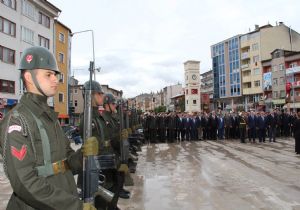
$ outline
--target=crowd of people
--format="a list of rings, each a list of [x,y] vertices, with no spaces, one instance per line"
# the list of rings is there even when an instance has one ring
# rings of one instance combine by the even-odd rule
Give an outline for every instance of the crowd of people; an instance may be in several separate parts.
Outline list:
[[[153,143],[162,142],[173,142],[178,140],[185,141],[213,140],[236,139],[240,139],[242,143],[246,143],[246,138],[252,143],[269,141],[270,142],[276,142],[276,137],[290,137],[294,136],[297,117],[297,113],[288,113],[283,110],[275,109],[268,112],[252,110],[248,112],[225,112],[221,110],[213,111],[209,113],[205,112],[198,112],[190,114],[182,112],[180,113],[171,112],[167,113],[161,113],[147,112],[142,117],[145,139]]]

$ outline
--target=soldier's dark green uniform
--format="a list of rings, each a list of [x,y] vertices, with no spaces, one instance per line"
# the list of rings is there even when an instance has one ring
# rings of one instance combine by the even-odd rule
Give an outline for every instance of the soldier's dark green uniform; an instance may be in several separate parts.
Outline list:
[[[81,167],[81,155],[76,154],[69,146],[69,141],[65,136],[58,122],[56,113],[48,107],[46,97],[30,93],[26,93],[22,97],[19,104],[12,111],[18,111],[19,116],[24,116],[28,123],[28,127],[22,125],[18,116],[14,116],[11,111],[1,124],[1,148],[5,154],[8,177],[12,186],[14,192],[11,197],[7,209],[17,210],[22,209],[59,209],[63,210],[70,209],[82,209],[82,201],[79,200],[76,186],[73,175],[71,170],[58,170],[58,174],[38,175],[37,167],[44,165],[43,149],[41,136],[35,120],[32,113],[41,120],[48,136],[51,150],[51,163],[56,163],[66,159],[66,162],[75,174]],[[3,141],[5,133],[7,136],[6,146]],[[9,125],[6,124],[11,116]],[[31,132],[32,140],[30,139],[29,132]]]
[[[47,97],[38,84],[36,76],[34,72],[30,71],[35,85],[42,95],[29,92],[23,95],[18,105],[6,115],[0,126],[0,151],[4,160],[4,168],[12,186],[13,192],[8,204],[7,209],[12,210],[49,209],[68,210],[83,209],[83,203],[78,197],[76,185],[74,180],[73,173],[77,173],[81,168],[82,155],[80,154],[80,150],[76,153],[71,149],[69,141],[65,136],[58,122],[57,115],[47,104]],[[24,51],[21,59],[20,70],[31,70],[35,69],[48,70],[59,73],[54,56],[49,51],[44,48],[38,47],[32,47]]]
[[[97,93],[103,94],[102,88],[98,82],[92,81],[91,87],[93,95],[92,98],[92,136],[96,137],[98,141],[99,149],[99,154],[101,154],[98,159],[99,161],[101,156],[110,155],[115,153],[112,147],[112,134],[109,129],[110,125],[109,124],[110,122],[105,120],[103,116],[99,114],[98,106],[100,105],[99,102],[95,102],[94,94]],[[117,169],[101,169],[103,174],[105,175],[105,181],[103,185],[106,189],[113,191],[113,187],[115,178],[115,174],[111,172]],[[103,199],[97,196],[96,201],[96,207],[100,209],[109,209],[107,210],[115,209],[116,206],[115,199],[110,203],[108,203]],[[83,129],[84,119],[82,115],[80,125],[80,133],[83,134]],[[88,89],[90,82],[86,82],[84,85],[84,89]],[[102,168],[100,161],[100,168]]]

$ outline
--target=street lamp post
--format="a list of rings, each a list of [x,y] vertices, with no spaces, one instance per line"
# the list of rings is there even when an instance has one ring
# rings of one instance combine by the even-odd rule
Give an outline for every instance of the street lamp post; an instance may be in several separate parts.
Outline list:
[[[91,32],[92,36],[92,43],[93,57],[94,69],[93,68],[94,76],[94,80],[96,80],[96,75],[95,70],[94,72],[95,68],[95,56],[94,41],[94,34],[93,30],[82,30],[84,31],[80,31],[71,33],[71,37],[72,36],[76,34],[88,32]]]

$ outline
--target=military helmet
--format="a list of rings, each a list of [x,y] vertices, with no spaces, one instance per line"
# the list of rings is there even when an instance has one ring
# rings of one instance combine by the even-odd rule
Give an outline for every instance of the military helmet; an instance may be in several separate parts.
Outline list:
[[[33,47],[28,48],[22,53],[21,62],[20,60],[19,70],[25,70],[44,69],[51,70],[57,72],[55,73],[60,73],[60,71],[58,68],[55,57],[54,56],[49,50],[43,47],[35,46]]]
[[[86,81],[88,82],[85,82],[83,88],[84,89],[83,92],[84,95],[85,91],[90,90],[90,85],[91,83],[91,89],[93,92],[102,93],[102,94],[104,93],[101,86],[97,81],[93,81],[90,83],[90,81]]]
[[[116,99],[115,98],[111,93],[106,93],[108,94],[105,94],[104,102],[102,103],[107,104],[115,104],[116,103]]]

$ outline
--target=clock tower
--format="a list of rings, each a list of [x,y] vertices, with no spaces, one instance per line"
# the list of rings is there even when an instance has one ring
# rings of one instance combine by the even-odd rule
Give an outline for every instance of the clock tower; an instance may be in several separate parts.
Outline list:
[[[188,112],[197,112],[201,111],[200,90],[200,61],[195,61],[189,60],[184,63],[184,68],[185,74],[184,72],[185,78],[185,111]]]

